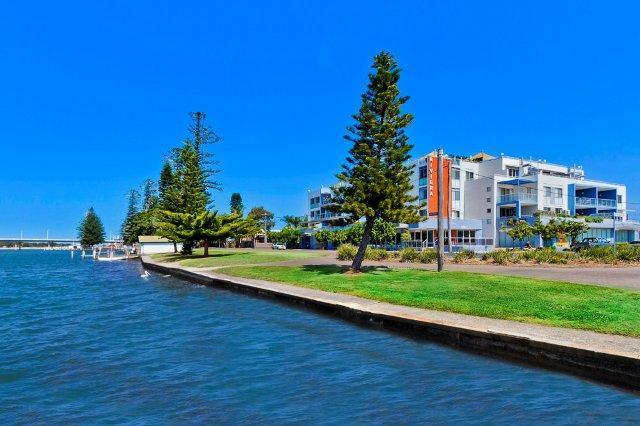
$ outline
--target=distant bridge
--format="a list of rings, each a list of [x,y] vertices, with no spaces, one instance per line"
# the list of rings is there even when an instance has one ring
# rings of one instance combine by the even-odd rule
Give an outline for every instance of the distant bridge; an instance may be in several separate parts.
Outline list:
[[[80,244],[80,238],[47,238],[11,237],[0,237],[0,242],[30,243],[61,243],[76,244]],[[105,240],[106,243],[114,243],[121,242],[121,240],[115,239],[111,239],[109,240]]]

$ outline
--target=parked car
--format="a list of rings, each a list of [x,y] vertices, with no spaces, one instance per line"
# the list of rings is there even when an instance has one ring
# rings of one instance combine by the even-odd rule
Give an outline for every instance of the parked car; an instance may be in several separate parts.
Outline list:
[[[640,240],[636,240],[638,241],[633,241],[629,243],[632,245],[640,245]]]
[[[577,251],[587,248],[596,247],[606,246],[611,245],[610,241],[602,238],[588,237],[580,241],[576,241],[572,242],[571,246],[570,246],[572,250]]]
[[[275,243],[272,245],[272,249],[275,250],[286,250],[286,245],[282,244]]]

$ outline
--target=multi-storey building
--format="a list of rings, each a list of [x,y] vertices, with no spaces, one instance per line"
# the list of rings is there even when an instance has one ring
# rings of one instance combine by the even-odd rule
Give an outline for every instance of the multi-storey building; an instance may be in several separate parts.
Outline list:
[[[542,160],[527,160],[501,155],[495,158],[483,152],[469,157],[449,155],[443,160],[443,197],[446,210],[443,214],[446,238],[455,246],[471,248],[478,251],[490,250],[495,247],[510,247],[512,243],[505,230],[510,220],[516,218],[533,223],[537,215],[544,222],[555,216],[570,216],[586,222],[590,229],[582,237],[593,236],[613,240],[625,242],[639,239],[640,223],[628,219],[626,189],[624,185],[587,179],[582,168],[552,164]],[[420,200],[420,222],[400,226],[409,230],[412,239],[404,244],[418,247],[433,247],[437,240],[437,227],[438,171],[436,154],[432,153],[413,160],[413,194]],[[331,212],[326,208],[332,204],[331,189],[323,188],[308,193],[308,220],[312,228],[342,226],[348,222],[348,217]],[[541,245],[540,237],[535,237],[529,242],[535,246]],[[602,218],[597,221],[583,219],[590,216]]]

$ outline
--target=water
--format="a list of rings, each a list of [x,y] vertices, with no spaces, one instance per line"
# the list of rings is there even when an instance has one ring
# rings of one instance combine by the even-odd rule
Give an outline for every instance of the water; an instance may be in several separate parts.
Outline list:
[[[441,422],[542,423],[612,423],[640,421],[640,396],[566,375],[474,355],[434,344],[356,325],[300,309],[221,290],[216,290],[155,274],[143,279],[139,262],[97,262],[70,256],[68,252],[0,252],[0,423],[210,423],[398,423]]]

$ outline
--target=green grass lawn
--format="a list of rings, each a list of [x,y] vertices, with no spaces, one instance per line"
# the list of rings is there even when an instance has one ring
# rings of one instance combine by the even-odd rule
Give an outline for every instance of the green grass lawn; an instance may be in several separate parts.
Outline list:
[[[322,256],[322,251],[315,252],[284,250],[280,251],[272,250],[238,249],[209,249],[209,257],[203,257],[203,249],[196,249],[193,255],[186,256],[179,254],[155,254],[150,256],[154,260],[164,262],[179,262],[181,266],[194,267],[214,267],[234,265],[260,264],[300,259],[305,259]]]
[[[562,327],[591,330],[599,332],[640,337],[640,292],[528,278],[478,274],[466,272],[437,272],[407,269],[368,268],[361,274],[346,274],[344,268],[337,266],[300,266],[232,267],[221,269],[222,273],[235,276],[288,283],[304,287],[357,296],[402,305],[494,318],[504,319]]]

